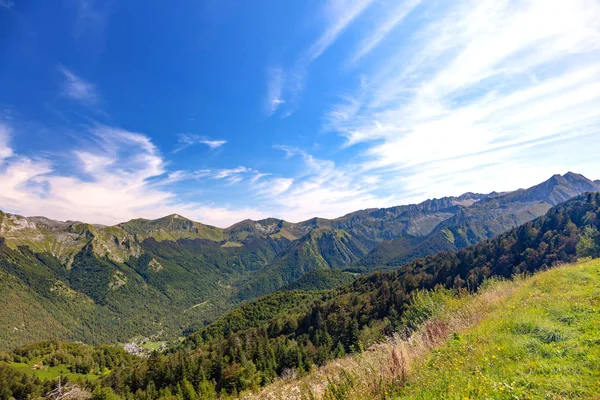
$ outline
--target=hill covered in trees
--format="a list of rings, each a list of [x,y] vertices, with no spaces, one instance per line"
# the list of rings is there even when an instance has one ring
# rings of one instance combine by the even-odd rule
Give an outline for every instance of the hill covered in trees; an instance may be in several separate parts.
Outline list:
[[[452,290],[477,290],[486,279],[492,277],[508,278],[516,274],[531,273],[582,257],[596,257],[600,255],[600,193],[589,193],[552,208],[546,215],[496,237],[456,252],[444,252],[414,261],[394,271],[376,273],[360,277],[351,283],[334,290],[310,292],[294,291],[276,293],[247,304],[188,337],[180,347],[163,354],[154,354],[148,358],[118,364],[111,373],[99,377],[90,387],[103,386],[107,393],[136,398],[213,398],[218,393],[236,393],[257,389],[282,375],[304,374],[329,360],[351,353],[357,353],[384,336],[400,329],[415,329],[420,318],[411,307],[411,299],[417,291],[441,287]]]
[[[328,289],[349,281],[351,274],[338,272],[364,273],[397,267],[418,258],[442,251],[453,251],[493,236],[542,214],[555,203],[586,190],[600,190],[600,185],[577,174],[568,173],[563,176],[558,175],[535,187],[506,193],[476,194],[470,192],[460,196],[429,200],[419,204],[358,211],[336,219],[313,218],[296,224],[273,218],[257,221],[246,220],[225,229],[204,225],[175,214],[155,220],[138,219],[109,227],[72,221],[62,222],[40,217],[27,218],[0,212],[0,285],[4,295],[0,302],[5,311],[0,318],[0,346],[6,348],[44,339],[79,340],[92,344],[124,342],[136,336],[160,336],[167,340],[200,329],[243,302],[284,288],[305,290]]]
[[[273,319],[257,327],[243,326],[239,329],[215,330],[208,334],[206,330],[190,336],[179,349],[165,355],[154,355],[145,364],[121,371],[119,383],[107,378],[107,383],[118,393],[145,391],[150,387],[154,390],[170,390],[190,384],[194,388],[208,388],[213,386],[216,392],[236,393],[269,383],[277,376],[294,371],[302,373],[329,360],[346,354],[360,351],[385,335],[411,324],[405,317],[412,293],[418,290],[429,290],[439,285],[447,288],[476,290],[488,277],[510,277],[516,274],[531,273],[564,262],[571,262],[579,256],[600,256],[600,193],[590,193],[567,202],[550,210],[547,215],[497,237],[452,253],[442,253],[412,262],[395,271],[377,273],[359,278],[352,283],[315,300],[309,308],[290,313],[289,309],[275,311]],[[138,386],[128,386],[121,382],[136,382]],[[253,307],[261,309],[260,299]]]
[[[281,379],[257,392],[244,395],[243,400],[270,400],[337,399],[352,400],[375,399],[531,399],[593,399],[600,393],[600,349],[594,341],[599,332],[600,314],[596,312],[597,289],[600,282],[600,260],[585,259],[573,264],[566,264],[528,276],[518,276],[510,280],[490,279],[475,293],[438,288],[432,291],[420,291],[412,295],[405,317],[417,326],[409,335],[395,334],[362,353],[335,360],[297,379]]]

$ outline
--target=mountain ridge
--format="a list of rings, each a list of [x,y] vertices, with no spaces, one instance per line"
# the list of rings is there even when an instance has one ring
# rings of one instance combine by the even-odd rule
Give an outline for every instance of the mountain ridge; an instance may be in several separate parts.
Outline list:
[[[48,226],[63,227],[75,225],[88,225],[98,229],[119,227],[131,234],[142,233],[148,233],[157,229],[164,229],[164,221],[171,227],[176,226],[173,222],[177,220],[181,221],[180,226],[190,229],[200,226],[204,229],[218,231],[233,231],[237,227],[252,224],[262,226],[269,224],[306,227],[311,225],[320,227],[324,224],[340,225],[347,220],[356,217],[395,214],[410,211],[440,211],[458,205],[469,206],[477,202],[488,200],[492,201],[508,194],[523,197],[531,193],[538,201],[549,197],[550,193],[539,196],[538,193],[548,186],[556,182],[553,186],[559,186],[559,183],[566,182],[572,186],[577,182],[581,188],[579,192],[585,192],[589,183],[600,185],[600,180],[590,180],[579,174],[570,171],[562,175],[556,174],[546,181],[526,189],[519,189],[507,192],[491,192],[486,194],[470,192],[466,192],[458,196],[447,196],[429,199],[416,203],[379,208],[371,208],[358,210],[333,218],[314,217],[298,222],[291,222],[275,217],[269,217],[258,220],[247,219],[234,223],[227,227],[223,228],[195,221],[176,213],[154,219],[142,218],[136,218],[111,225],[96,224],[72,220],[61,221],[48,218],[44,216],[32,216],[28,217],[18,214],[8,213],[0,210],[2,214],[9,215],[32,222]],[[556,199],[552,195],[551,200],[554,205],[567,200],[574,195],[568,194]],[[140,229],[140,225],[149,225],[146,230]],[[557,197],[562,193],[556,193]]]
[[[543,214],[551,207],[550,203],[585,189],[600,191],[600,185],[573,173],[554,177],[532,188],[511,192],[483,194],[471,193],[430,200],[417,204],[356,211],[335,219],[314,218],[298,223],[291,223],[280,219],[244,220],[224,229],[202,224],[175,213],[155,220],[135,219],[112,226],[102,226],[72,221],[55,221],[42,217],[26,217],[0,212],[0,273],[9,274],[17,280],[11,293],[19,302],[46,311],[42,320],[49,326],[68,326],[80,336],[70,338],[95,343],[113,336],[122,340],[140,334],[151,335],[160,331],[172,338],[182,331],[192,331],[208,323],[242,302],[282,289],[314,270],[366,272],[392,268],[439,251],[453,251],[489,238]],[[23,330],[0,318],[0,339],[16,345],[41,333],[35,329]],[[310,287],[327,288],[339,281],[327,273],[313,273],[308,279]],[[98,326],[97,335],[78,326],[78,320],[65,317],[67,308],[91,325]],[[131,319],[130,325],[116,323],[125,316]],[[30,287],[34,297],[22,291]],[[143,314],[135,312],[143,305]]]
[[[362,266],[373,267],[373,262],[369,259],[374,259],[386,266],[399,266],[413,258],[420,257],[439,251],[448,251],[457,250],[495,236],[509,229],[520,225],[544,214],[553,206],[585,192],[594,192],[600,190],[599,184],[573,172],[569,172],[563,175],[554,175],[544,182],[526,189],[519,189],[511,192],[491,193],[484,198],[474,203],[469,207],[460,207],[456,213],[436,226],[424,240],[412,248],[403,251],[390,252],[386,249],[375,248],[366,256],[357,263]],[[384,244],[388,248],[403,249],[402,236]],[[436,243],[432,248],[427,247],[432,243]],[[394,247],[393,241],[399,242]]]

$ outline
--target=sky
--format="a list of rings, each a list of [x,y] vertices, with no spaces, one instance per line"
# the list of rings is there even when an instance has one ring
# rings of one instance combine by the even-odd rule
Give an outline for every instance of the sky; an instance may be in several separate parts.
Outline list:
[[[512,190],[540,183],[554,174],[574,171],[598,180],[600,173],[600,0],[286,0],[127,1],[105,0],[0,0],[0,210],[28,216],[41,215],[55,219],[113,224],[135,218],[157,218],[174,212],[200,222],[225,227],[240,220],[276,217],[295,222],[314,217],[336,217],[359,209],[391,206],[464,193]]]

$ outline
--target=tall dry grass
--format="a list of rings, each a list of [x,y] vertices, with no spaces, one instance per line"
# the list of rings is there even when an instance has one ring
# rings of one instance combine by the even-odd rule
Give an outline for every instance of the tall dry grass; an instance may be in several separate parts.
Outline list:
[[[440,346],[454,334],[458,334],[475,325],[487,315],[499,306],[501,302],[520,288],[523,280],[518,279],[513,281],[494,281],[476,294],[466,294],[458,298],[458,303],[440,315],[425,322],[415,331],[409,335],[396,334],[382,342],[372,346],[364,352],[330,362],[307,375],[298,379],[280,379],[259,392],[242,396],[246,400],[320,400],[385,399],[392,398],[391,390],[399,388],[407,380],[411,373],[430,351]]]

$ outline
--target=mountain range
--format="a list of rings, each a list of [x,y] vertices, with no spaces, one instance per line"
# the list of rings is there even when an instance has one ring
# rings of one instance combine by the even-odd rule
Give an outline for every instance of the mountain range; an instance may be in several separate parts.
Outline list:
[[[104,226],[73,221],[60,222],[43,217],[26,217],[0,212],[0,290],[3,294],[0,304],[4,311],[0,320],[0,342],[5,348],[41,339],[80,340],[92,344],[122,342],[138,335],[156,335],[169,338],[197,330],[243,301],[283,289],[324,289],[350,280],[357,274],[400,266],[412,260],[442,251],[454,251],[495,236],[544,214],[553,206],[585,192],[600,191],[600,183],[570,172],[564,175],[556,175],[539,185],[510,192],[482,194],[470,193],[388,208],[360,210],[335,219],[315,218],[297,223],[271,218],[257,221],[245,220],[224,229],[198,223],[176,214],[154,220],[136,219],[113,226]]]

